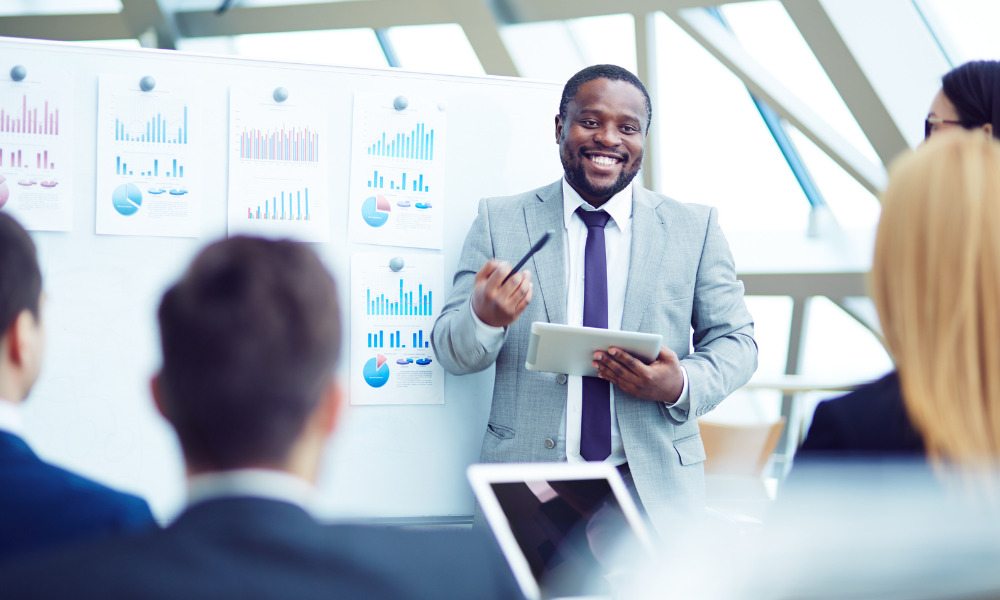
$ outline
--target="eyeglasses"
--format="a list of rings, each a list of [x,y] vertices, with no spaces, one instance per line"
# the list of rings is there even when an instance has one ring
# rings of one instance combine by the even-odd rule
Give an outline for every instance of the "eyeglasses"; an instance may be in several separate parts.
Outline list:
[[[957,120],[948,120],[937,117],[930,117],[930,116],[925,119],[924,126],[925,141],[937,127],[943,124],[961,125],[961,122]]]

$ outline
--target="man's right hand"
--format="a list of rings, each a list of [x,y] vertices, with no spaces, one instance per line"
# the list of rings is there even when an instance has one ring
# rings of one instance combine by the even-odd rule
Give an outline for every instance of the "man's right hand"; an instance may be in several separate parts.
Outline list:
[[[490,259],[476,275],[472,299],[472,307],[477,317],[486,324],[495,327],[505,327],[516,320],[529,304],[533,294],[533,285],[530,271],[525,270],[515,274],[505,283],[501,283],[511,270],[511,265],[507,262]]]

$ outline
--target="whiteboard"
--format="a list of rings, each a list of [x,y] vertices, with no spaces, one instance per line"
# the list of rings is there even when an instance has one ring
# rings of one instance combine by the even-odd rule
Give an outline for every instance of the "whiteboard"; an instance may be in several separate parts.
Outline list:
[[[44,370],[25,406],[26,438],[41,457],[108,484],[146,497],[159,520],[170,520],[184,505],[184,469],[176,437],[152,405],[148,382],[160,362],[155,313],[162,292],[176,279],[199,248],[226,235],[229,89],[238,85],[266,85],[321,93],[328,101],[330,124],[335,135],[329,145],[332,235],[330,243],[312,244],[336,277],[344,312],[348,309],[350,255],[360,252],[430,253],[443,255],[447,293],[465,235],[476,213],[479,198],[516,193],[546,184],[562,176],[553,126],[562,85],[499,77],[472,77],[284,63],[153,50],[118,50],[0,38],[1,72],[23,64],[30,79],[66,86],[75,102],[63,121],[74,130],[73,216],[71,232],[32,232],[39,249],[47,298],[43,317],[48,337]],[[406,519],[460,518],[472,514],[474,503],[464,476],[464,467],[478,459],[492,392],[493,372],[460,377],[446,376],[444,404],[421,406],[350,406],[326,452],[320,483],[319,514],[325,518]],[[95,155],[98,77],[108,74],[199,82],[201,106],[205,111],[205,197],[199,238],[132,237],[95,234]],[[351,154],[351,117],[354,92],[387,92],[448,103],[448,172],[443,251],[347,243],[347,199]],[[338,371],[346,387],[349,319],[344,314],[344,350]]]

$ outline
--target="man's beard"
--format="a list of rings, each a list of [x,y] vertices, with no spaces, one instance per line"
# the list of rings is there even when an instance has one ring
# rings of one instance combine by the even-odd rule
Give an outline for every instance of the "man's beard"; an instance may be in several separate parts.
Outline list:
[[[623,169],[616,180],[609,186],[599,188],[592,185],[586,176],[583,161],[590,159],[579,153],[579,159],[574,164],[570,164],[566,157],[561,154],[561,160],[566,176],[567,181],[578,191],[585,195],[602,199],[606,201],[626,188],[636,176],[641,165],[641,156],[633,171]]]

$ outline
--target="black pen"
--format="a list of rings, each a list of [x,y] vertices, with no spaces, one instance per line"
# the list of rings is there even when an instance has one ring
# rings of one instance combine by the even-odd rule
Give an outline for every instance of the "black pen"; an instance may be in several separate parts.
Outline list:
[[[530,249],[518,263],[511,270],[501,283],[501,287],[510,279],[512,275],[519,271],[533,255],[541,249],[555,233],[554,230],[547,230],[543,235]]]

